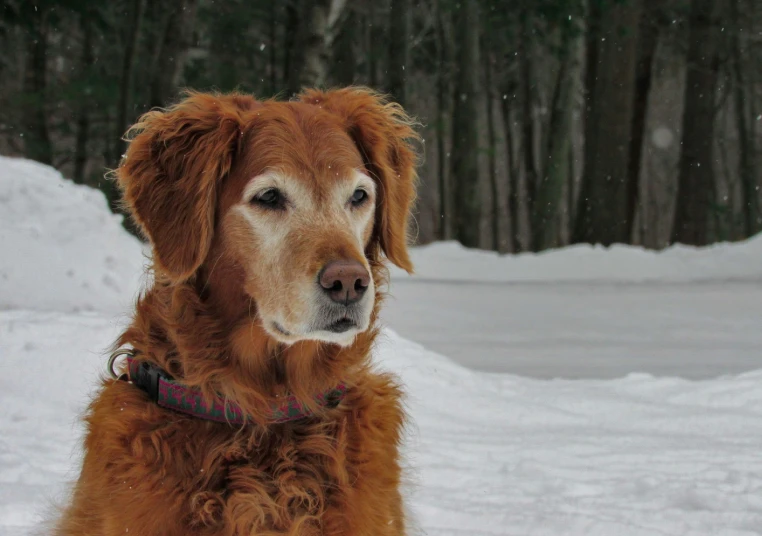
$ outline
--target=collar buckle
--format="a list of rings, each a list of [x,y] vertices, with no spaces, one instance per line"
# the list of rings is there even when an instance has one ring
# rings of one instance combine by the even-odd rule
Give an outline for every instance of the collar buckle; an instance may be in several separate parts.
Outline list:
[[[157,366],[146,361],[142,361],[130,367],[130,381],[146,392],[153,402],[159,402],[159,386],[161,380],[170,381],[173,379]]]
[[[130,349],[122,348],[113,352],[110,356],[107,365],[107,371],[113,380],[118,380],[120,377],[115,370],[116,361],[121,357],[126,355],[128,362],[135,356],[135,352]],[[128,375],[129,373],[129,364],[128,366]]]

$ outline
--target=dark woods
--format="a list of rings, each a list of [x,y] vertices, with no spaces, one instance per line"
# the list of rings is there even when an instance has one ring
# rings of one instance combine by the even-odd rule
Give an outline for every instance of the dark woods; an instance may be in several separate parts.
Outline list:
[[[441,0],[167,0],[163,1],[3,0],[0,27],[0,154],[25,156],[55,166],[74,181],[101,188],[116,207],[116,193],[103,172],[116,166],[124,150],[123,133],[142,112],[175,100],[181,88],[241,90],[263,97],[288,97],[305,86],[369,85],[389,93],[420,120],[425,141],[416,234],[419,242],[454,238],[466,245],[502,251],[540,250],[571,243],[634,243],[657,248],[676,241],[696,245],[751,236],[762,228],[759,185],[762,181],[762,3],[757,0]]]

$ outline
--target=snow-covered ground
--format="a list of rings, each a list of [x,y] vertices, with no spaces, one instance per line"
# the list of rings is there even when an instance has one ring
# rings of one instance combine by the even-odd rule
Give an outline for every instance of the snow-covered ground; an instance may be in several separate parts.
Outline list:
[[[700,381],[622,373],[618,379],[544,380],[470,370],[387,329],[377,350],[378,365],[396,371],[408,388],[411,423],[405,448],[411,484],[408,497],[419,527],[430,536],[560,535],[762,535],[762,370]],[[761,367],[760,348],[759,242],[755,239],[747,244],[653,254],[626,247],[610,252],[575,247],[577,259],[561,277],[557,266],[569,262],[569,250],[515,259],[465,251],[448,244],[418,249],[414,256],[425,283],[394,276],[386,322],[408,337],[462,352],[459,359],[490,366],[484,355],[505,344],[521,356],[515,363],[548,362],[538,375],[583,377],[623,355],[643,357],[632,362],[630,371],[648,370],[644,363],[672,360],[671,376],[695,377],[694,360],[712,359],[711,375]],[[78,417],[105,365],[104,352],[124,322],[144,264],[139,244],[121,231],[99,196],[71,185],[49,170],[28,162],[0,158],[0,379],[0,536],[33,535],[77,474],[82,430]],[[621,270],[640,262],[651,267],[648,278],[625,277]],[[510,283],[520,272],[537,276],[532,284]],[[586,349],[596,358],[574,373]],[[441,252],[457,252],[451,266]],[[612,256],[625,255],[625,268]],[[597,266],[607,262],[614,274]]]
[[[58,172],[47,166],[27,160],[0,157],[0,264],[0,309],[15,308],[67,311],[86,310],[126,310],[131,303],[143,269],[144,259],[140,242],[122,230],[121,218],[110,213],[103,195],[89,187],[76,185],[63,179]]]
[[[542,378],[617,378],[632,372],[641,372],[661,376],[679,376],[692,379],[705,379],[762,368],[762,282],[732,282],[712,281],[677,283],[558,283],[550,282],[526,284],[423,282],[407,277],[394,280],[382,317],[397,332],[470,368]]]

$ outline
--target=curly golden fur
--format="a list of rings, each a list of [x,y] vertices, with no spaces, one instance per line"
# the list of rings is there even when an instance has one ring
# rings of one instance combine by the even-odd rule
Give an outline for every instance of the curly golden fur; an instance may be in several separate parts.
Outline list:
[[[116,343],[133,348],[141,358],[154,362],[187,385],[200,388],[206,397],[234,401],[251,416],[251,423],[239,427],[195,418],[160,408],[135,386],[123,381],[104,381],[85,418],[87,427],[83,465],[70,502],[56,527],[56,535],[183,535],[403,535],[405,531],[398,450],[404,421],[400,388],[392,376],[373,371],[369,358],[377,331],[375,322],[384,287],[385,258],[410,272],[407,244],[408,215],[414,196],[415,156],[410,143],[416,136],[402,109],[363,87],[329,91],[306,91],[297,102],[259,101],[250,96],[192,93],[171,109],[148,112],[132,130],[129,148],[117,174],[126,207],[153,246],[153,285],[138,301],[132,323]],[[369,269],[375,286],[368,303],[369,325],[346,341],[328,342],[304,334],[286,343],[263,320],[268,313],[298,325],[302,316],[315,313],[301,301],[312,293],[318,268],[334,258],[352,258]],[[283,216],[249,207],[244,195],[264,177],[277,172],[275,179],[304,196],[302,215]],[[311,417],[276,425],[262,416],[279,397],[292,394],[315,411]],[[329,200],[370,179],[373,205],[362,209],[346,208]],[[350,386],[347,395],[336,408],[313,407],[313,396],[341,382]],[[274,244],[273,229],[284,237]]]

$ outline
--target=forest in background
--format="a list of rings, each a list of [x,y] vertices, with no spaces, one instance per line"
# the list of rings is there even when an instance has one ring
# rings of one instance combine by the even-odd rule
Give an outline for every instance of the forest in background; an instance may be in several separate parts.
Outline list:
[[[419,120],[424,141],[414,233],[419,243],[453,238],[468,246],[507,252],[536,251],[573,243],[631,243],[657,249],[675,242],[697,245],[749,237],[762,229],[759,188],[762,183],[762,3],[757,0],[189,0],[2,0],[0,11],[0,154],[22,156],[55,166],[74,181],[102,189],[116,211],[118,194],[104,174],[117,165],[126,145],[121,136],[142,112],[176,101],[182,88],[246,91],[260,97],[289,98],[303,87],[361,84],[386,92]]]

